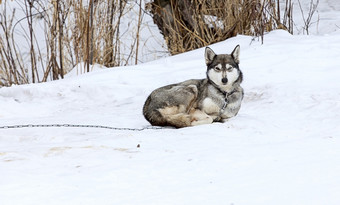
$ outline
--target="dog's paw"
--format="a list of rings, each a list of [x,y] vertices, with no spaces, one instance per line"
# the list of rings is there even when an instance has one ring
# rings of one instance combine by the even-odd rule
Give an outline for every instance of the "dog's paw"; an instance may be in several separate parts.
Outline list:
[[[206,124],[210,124],[214,121],[213,120],[210,116],[206,116],[205,118],[195,119],[194,117],[192,123],[191,121],[191,126],[201,125]]]

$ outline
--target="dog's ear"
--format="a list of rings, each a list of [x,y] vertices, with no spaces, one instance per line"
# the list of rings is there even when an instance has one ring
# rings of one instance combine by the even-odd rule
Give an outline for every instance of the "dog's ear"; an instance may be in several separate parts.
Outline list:
[[[205,60],[207,67],[210,63],[211,65],[211,63],[216,55],[212,49],[208,47],[206,47],[205,52]]]
[[[231,55],[237,64],[241,63],[240,62],[239,55],[240,57],[240,47],[238,44],[234,49],[232,53],[231,54]]]

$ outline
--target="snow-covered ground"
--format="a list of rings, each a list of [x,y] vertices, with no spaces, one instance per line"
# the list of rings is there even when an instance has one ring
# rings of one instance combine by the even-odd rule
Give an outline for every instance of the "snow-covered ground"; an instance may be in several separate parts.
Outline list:
[[[239,36],[211,46],[216,53],[230,53],[237,44],[241,45],[241,66],[244,76],[245,97],[238,115],[227,122],[180,129],[129,131],[89,128],[34,128],[0,129],[0,205],[70,204],[165,205],[199,204],[254,205],[340,205],[340,33],[332,23],[336,31],[310,36],[299,35],[293,36],[284,31],[274,31],[266,35],[264,45],[248,36]],[[136,66],[107,69],[96,66],[94,72],[78,76],[70,75],[64,80],[45,83],[0,88],[0,126],[22,124],[86,124],[118,127],[141,128],[149,125],[142,115],[142,107],[146,98],[152,90],[160,86],[193,78],[205,78],[204,48]],[[331,21],[338,19],[340,8],[330,7]]]
[[[340,203],[340,61],[340,34],[317,36],[293,36],[283,31],[275,31],[266,35],[264,46],[247,36],[239,36],[211,46],[218,53],[230,53],[236,44],[241,44],[241,65],[244,75],[245,98],[239,115],[227,122],[180,129],[171,129],[136,131],[122,131],[88,128],[28,128],[0,130],[0,194],[1,204],[188,204],[277,204],[306,204],[335,205]],[[0,89],[0,125],[27,124],[49,124],[58,123],[106,125],[116,127],[142,128],[149,125],[140,112],[148,93],[159,86],[192,78],[202,78],[206,75],[202,48],[188,53],[132,67],[99,70],[85,75],[42,84],[16,86]]]

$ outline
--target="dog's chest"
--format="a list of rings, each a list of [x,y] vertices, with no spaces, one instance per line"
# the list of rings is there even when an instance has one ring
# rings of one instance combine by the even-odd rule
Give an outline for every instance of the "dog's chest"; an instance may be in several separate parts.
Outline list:
[[[225,99],[219,98],[214,98],[208,97],[204,99],[202,103],[202,109],[205,113],[210,114],[216,114],[220,113],[221,110],[223,106],[224,100]]]

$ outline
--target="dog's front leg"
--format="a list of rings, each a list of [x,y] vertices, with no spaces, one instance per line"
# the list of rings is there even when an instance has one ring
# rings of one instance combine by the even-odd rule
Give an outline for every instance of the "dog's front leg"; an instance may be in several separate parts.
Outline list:
[[[192,117],[191,127],[192,126],[193,126],[205,124],[211,124],[213,122],[213,118],[212,117],[208,115],[204,112],[198,109],[193,109],[190,113],[190,114]]]

